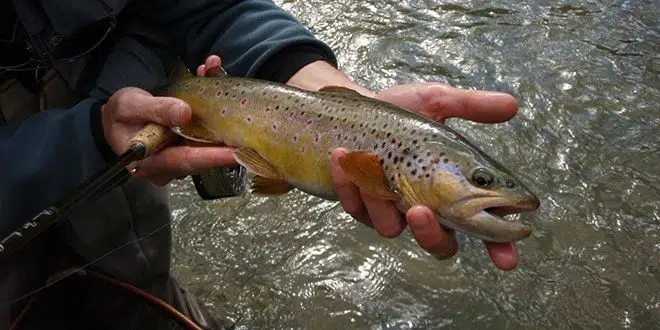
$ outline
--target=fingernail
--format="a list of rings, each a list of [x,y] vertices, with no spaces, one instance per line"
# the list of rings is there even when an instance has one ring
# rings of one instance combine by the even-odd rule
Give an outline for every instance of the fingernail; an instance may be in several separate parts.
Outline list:
[[[182,124],[187,120],[188,112],[188,107],[186,103],[180,102],[176,102],[170,107],[171,113],[172,111],[173,118],[176,118],[176,123],[174,124]]]

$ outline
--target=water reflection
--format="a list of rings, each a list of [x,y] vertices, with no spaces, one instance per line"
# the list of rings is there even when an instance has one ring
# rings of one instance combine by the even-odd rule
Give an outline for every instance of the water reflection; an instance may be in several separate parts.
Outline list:
[[[350,219],[337,204],[322,201],[296,191],[280,198],[246,197],[209,202],[198,199],[190,181],[175,184],[171,192],[176,222],[173,267],[183,282],[219,311],[227,312],[245,327],[320,329],[353,328],[385,329],[494,327],[499,328],[660,328],[660,170],[659,165],[660,129],[660,8],[652,1],[582,2],[524,1],[464,1],[453,4],[434,0],[308,1],[278,1],[337,51],[341,68],[363,85],[376,90],[400,83],[437,80],[465,88],[510,91],[522,105],[518,117],[504,124],[482,125],[453,119],[447,122],[520,175],[543,200],[538,213],[522,215],[520,221],[532,224],[534,235],[520,244],[520,268],[513,272],[500,272],[489,262],[480,241],[460,235],[461,250],[453,260],[439,262],[424,253],[407,233],[390,241]]]

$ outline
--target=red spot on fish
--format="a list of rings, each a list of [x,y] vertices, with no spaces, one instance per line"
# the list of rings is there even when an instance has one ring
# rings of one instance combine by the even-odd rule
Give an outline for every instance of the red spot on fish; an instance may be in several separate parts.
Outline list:
[[[248,99],[247,101],[247,99],[243,99],[239,102],[243,105],[247,104]]]
[[[223,94],[222,91],[220,91],[220,90],[216,92],[216,96],[221,96]]]
[[[272,126],[273,130],[277,130],[277,125],[273,124]]]
[[[270,107],[266,107],[265,110],[265,112],[270,112],[271,110],[271,108]]]

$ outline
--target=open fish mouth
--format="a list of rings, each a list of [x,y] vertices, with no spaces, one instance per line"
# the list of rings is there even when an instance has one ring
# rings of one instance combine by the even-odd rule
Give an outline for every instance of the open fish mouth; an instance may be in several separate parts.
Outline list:
[[[502,197],[473,197],[475,198],[464,199],[453,204],[446,213],[442,215],[444,224],[455,229],[468,233],[483,240],[493,242],[512,242],[521,240],[531,235],[531,228],[522,224],[506,220],[504,216],[524,212],[535,211],[539,206],[539,200],[535,198],[518,199],[514,199]]]

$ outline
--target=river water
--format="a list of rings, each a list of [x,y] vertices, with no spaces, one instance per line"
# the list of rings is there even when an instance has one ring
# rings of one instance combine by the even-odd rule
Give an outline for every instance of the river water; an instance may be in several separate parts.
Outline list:
[[[437,261],[419,248],[408,231],[395,239],[386,239],[347,216],[339,205],[295,191],[279,198],[241,197],[205,202],[198,197],[190,180],[177,182],[170,189],[175,220],[174,271],[178,278],[215,310],[238,320],[238,328],[282,329],[589,328],[660,328],[660,51],[660,4],[653,0],[599,1],[467,1],[449,2],[430,0],[291,0],[278,2],[335,49],[341,68],[362,85],[377,91],[404,82],[442,81],[463,88],[497,90],[512,93],[520,102],[520,113],[508,123],[487,125],[452,119],[446,122],[515,172],[541,198],[541,209],[519,218],[534,228],[533,235],[519,244],[520,266],[512,272],[498,271],[490,261],[481,242],[459,234],[460,252],[451,260]]]

